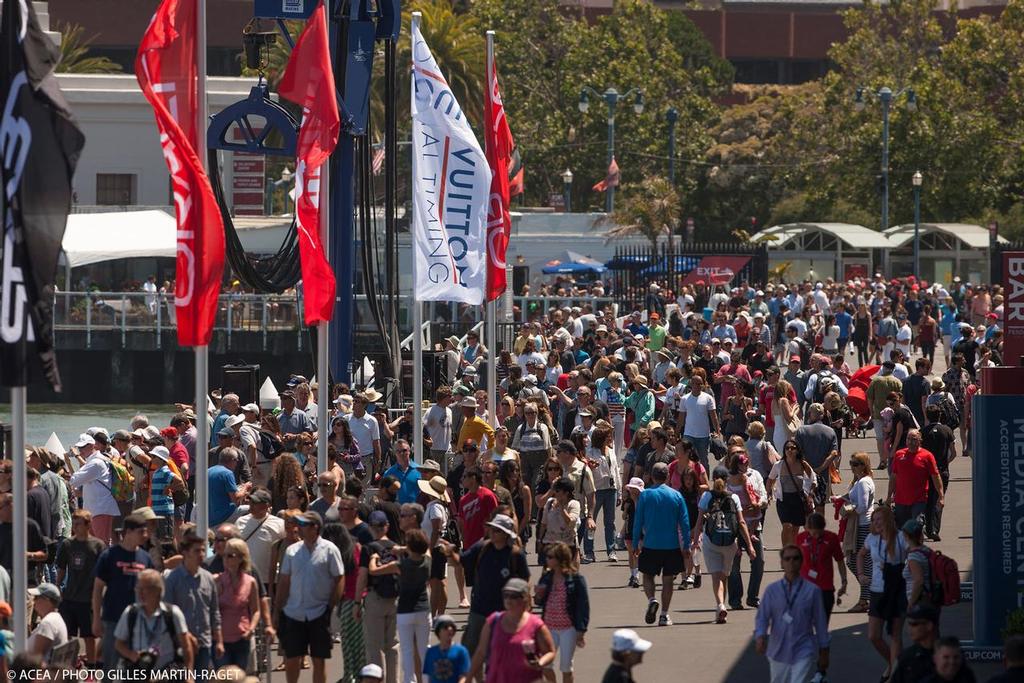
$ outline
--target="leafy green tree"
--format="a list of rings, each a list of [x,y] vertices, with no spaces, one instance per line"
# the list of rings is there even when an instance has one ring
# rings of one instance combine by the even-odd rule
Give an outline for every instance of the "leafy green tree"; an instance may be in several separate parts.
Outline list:
[[[669,252],[673,251],[674,243],[674,236],[678,231],[682,217],[682,204],[680,196],[665,177],[649,176],[638,183],[626,186],[614,212],[602,222],[611,226],[605,233],[608,239],[612,239],[640,235],[649,240],[653,246],[657,248],[660,237],[666,237]]]
[[[56,24],[55,28],[61,35],[60,54],[60,60],[56,68],[57,73],[97,74],[122,72],[122,67],[105,56],[89,56],[90,46],[95,36],[88,38],[84,36],[83,27],[77,24]]]

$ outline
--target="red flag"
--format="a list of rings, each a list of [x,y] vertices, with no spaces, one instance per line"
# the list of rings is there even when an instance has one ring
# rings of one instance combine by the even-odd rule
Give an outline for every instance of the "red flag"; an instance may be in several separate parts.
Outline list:
[[[509,183],[510,198],[518,195],[524,193],[525,189],[524,182],[524,168],[520,158],[518,149],[514,149],[509,171],[510,177]]]
[[[225,255],[225,239],[221,215],[208,178],[196,151],[205,148],[205,135],[196,130],[197,103],[196,24],[195,3],[190,0],[164,0],[157,10],[139,46],[135,66],[137,81],[154,110],[164,156],[171,175],[177,221],[177,246],[175,299],[178,341],[181,346],[203,346],[209,343],[215,318]]]
[[[488,66],[488,87],[485,99],[485,143],[486,155],[492,174],[487,220],[488,270],[486,301],[493,301],[506,290],[506,252],[511,229],[509,167],[514,145],[503,106],[494,59]]]
[[[324,250],[319,231],[320,166],[328,159],[338,140],[340,123],[334,79],[330,61],[325,9],[322,1],[309,19],[293,50],[279,86],[279,95],[303,107],[303,116],[297,144],[296,182],[295,195],[304,299],[304,318],[307,325],[330,320],[333,314],[336,282]]]
[[[606,178],[592,186],[592,190],[600,192],[606,191],[610,187],[616,187],[619,185],[620,177],[620,171],[616,159],[613,157],[607,171]]]

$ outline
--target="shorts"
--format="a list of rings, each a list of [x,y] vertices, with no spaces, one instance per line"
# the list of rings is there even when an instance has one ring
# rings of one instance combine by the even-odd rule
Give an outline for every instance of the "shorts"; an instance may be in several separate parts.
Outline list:
[[[884,420],[880,419],[874,419],[872,420],[875,436],[877,440],[884,441],[886,437],[885,429],[884,424]]]
[[[907,603],[906,592],[901,587],[897,590],[892,590],[884,592],[870,592],[868,616],[881,619],[887,623],[895,619],[901,619],[905,617],[907,610]]]
[[[444,580],[446,577],[447,559],[445,555],[439,552],[433,552],[431,555],[431,565],[429,578],[432,580]]]
[[[303,656],[308,653],[311,657],[321,659],[330,659],[333,645],[330,629],[330,609],[325,609],[322,615],[310,621],[302,621],[293,619],[282,613],[278,632],[282,643],[286,658],[293,658]]]
[[[641,550],[638,560],[638,569],[643,574],[656,576],[660,574],[665,577],[679,575],[683,570],[683,557],[682,552],[679,548],[669,549],[654,549],[645,547]]]
[[[93,637],[92,628],[92,610],[91,603],[67,601],[61,601],[58,610],[66,625],[68,637],[76,637],[89,638]]]

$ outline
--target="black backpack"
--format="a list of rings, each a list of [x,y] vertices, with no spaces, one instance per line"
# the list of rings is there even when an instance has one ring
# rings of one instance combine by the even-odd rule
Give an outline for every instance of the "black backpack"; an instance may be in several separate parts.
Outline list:
[[[260,441],[260,450],[263,456],[263,461],[269,461],[274,459],[284,450],[281,441],[273,439],[269,434],[261,430],[258,432]]]
[[[940,422],[952,430],[956,430],[960,425],[960,415],[956,405],[948,393],[941,397],[938,403],[941,413]]]
[[[706,533],[713,544],[717,546],[730,546],[738,539],[739,521],[739,514],[731,494],[718,494],[711,492],[711,501],[707,510]]]
[[[813,394],[813,402],[818,403],[822,403],[826,394],[826,384],[834,388],[836,381],[836,377],[830,370],[821,370],[817,375],[815,386],[815,390]]]

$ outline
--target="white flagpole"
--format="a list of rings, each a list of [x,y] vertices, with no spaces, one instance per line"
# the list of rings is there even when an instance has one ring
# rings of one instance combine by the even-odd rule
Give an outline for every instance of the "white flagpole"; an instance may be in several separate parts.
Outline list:
[[[417,298],[416,288],[419,282],[416,273],[415,241],[413,247],[413,268],[414,272],[413,283],[413,290],[411,298],[413,331],[413,401],[414,405],[413,452],[413,457],[421,462],[426,459],[426,455],[423,451],[423,431],[422,427],[423,417],[422,405],[423,399],[422,385],[423,381],[423,340],[422,329],[423,325],[422,304]],[[410,35],[415,35],[422,18],[422,13],[417,11],[412,13]],[[416,176],[417,167],[414,143],[412,167],[414,179]],[[443,473],[447,474],[447,460],[441,464]],[[415,200],[412,204],[412,211],[417,211]],[[414,218],[411,224],[415,227],[416,223]]]
[[[486,303],[485,313],[486,319],[486,328],[485,337],[488,353],[486,373],[488,412],[492,427],[497,427],[496,396],[496,365],[497,343],[496,318],[496,300],[491,300]],[[486,78],[487,88],[491,88],[493,83],[494,41],[495,32],[489,29],[486,33]],[[487,273],[491,272],[490,254],[488,252]],[[488,250],[492,244],[487,239]],[[485,141],[489,138],[485,134]],[[484,124],[489,126],[489,121]],[[492,97],[491,93],[486,97]]]
[[[328,411],[331,394],[328,355],[329,355],[329,322],[323,321],[318,324],[317,335],[317,365],[316,372],[320,386],[317,408],[317,454],[318,474],[328,470],[328,437],[331,430],[328,421]],[[329,235],[330,218],[329,201],[330,164],[329,159],[321,165],[318,198],[321,240],[325,254],[330,254]]]
[[[195,409],[197,430],[195,460],[196,471],[193,475],[195,483],[195,497],[194,501],[197,536],[206,540],[209,525],[208,506],[208,460],[210,442],[209,427],[209,414],[207,410],[207,392],[209,384],[208,346],[198,346],[194,348],[195,362]],[[196,0],[196,22],[197,28],[196,51],[197,71],[196,152],[202,165],[206,169],[207,157],[205,153],[207,122],[207,89],[206,85],[207,63],[206,49],[207,45],[207,0]]]
[[[27,599],[26,601],[28,564],[27,559],[27,502],[24,493],[27,489],[26,472],[27,465],[24,453],[26,441],[27,386],[17,386],[10,389],[12,409],[12,453],[8,456],[13,462],[12,491],[16,493],[13,497],[13,548],[12,567],[15,652],[25,652],[28,629]]]

